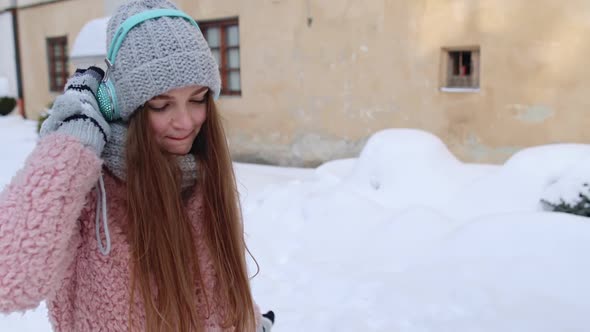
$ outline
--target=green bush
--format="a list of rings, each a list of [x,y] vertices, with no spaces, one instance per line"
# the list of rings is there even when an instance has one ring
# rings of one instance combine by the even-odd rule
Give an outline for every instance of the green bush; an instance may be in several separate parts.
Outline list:
[[[45,112],[41,114],[38,119],[37,130],[38,134],[40,132],[41,128],[42,125],[44,121],[48,118],[49,114],[46,112]]]
[[[16,99],[11,97],[0,97],[0,115],[3,116],[7,115],[13,111],[16,105]]]
[[[40,131],[41,127],[43,123],[49,116],[48,110],[52,109],[54,101],[51,101],[53,102],[49,102],[46,106],[46,110],[42,111],[38,119],[37,130],[38,134]]]
[[[585,192],[578,193],[579,200],[574,203],[569,203],[561,199],[559,203],[552,203],[542,199],[542,203],[549,209],[556,212],[561,212],[573,214],[586,217],[590,217],[590,187],[588,183],[583,184]]]

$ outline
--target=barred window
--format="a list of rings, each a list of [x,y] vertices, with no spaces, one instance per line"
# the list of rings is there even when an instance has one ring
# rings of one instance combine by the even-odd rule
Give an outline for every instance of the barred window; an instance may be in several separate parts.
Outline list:
[[[50,91],[55,92],[62,92],[69,74],[68,76],[68,61],[67,36],[57,37],[47,38],[46,44],[48,64],[49,82]]]
[[[475,89],[479,88],[480,53],[479,49],[452,49],[450,50],[445,50],[447,56],[446,67],[446,88],[466,88]]]
[[[239,25],[237,18],[199,22],[199,25],[219,66],[222,83],[221,95],[241,95],[241,79]]]

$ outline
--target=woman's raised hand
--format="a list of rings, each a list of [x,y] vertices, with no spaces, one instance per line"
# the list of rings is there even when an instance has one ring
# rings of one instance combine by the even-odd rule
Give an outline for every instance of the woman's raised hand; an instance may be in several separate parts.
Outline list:
[[[73,76],[69,78],[65,87],[63,94],[57,97],[50,111],[50,115],[43,123],[40,133],[42,137],[53,132],[58,132],[76,137],[86,146],[92,149],[100,156],[110,136],[110,126],[100,112],[96,97],[97,90],[104,76],[104,70],[93,66],[86,69],[77,69]]]

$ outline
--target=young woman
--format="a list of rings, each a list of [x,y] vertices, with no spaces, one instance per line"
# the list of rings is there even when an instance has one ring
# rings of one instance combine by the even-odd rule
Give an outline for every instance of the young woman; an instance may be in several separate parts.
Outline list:
[[[56,99],[51,114],[42,127],[40,140],[24,166],[0,195],[0,313],[34,308],[43,300],[47,301],[52,325],[56,331],[269,331],[275,318],[273,313],[260,314],[252,298],[246,264],[246,249],[233,170],[225,136],[214,101],[220,90],[219,70],[209,48],[196,24],[179,13],[173,4],[165,0],[133,0],[118,8],[108,23],[109,67],[107,75],[97,66],[78,71],[69,79],[64,93]],[[100,90],[108,83],[114,90],[107,94],[114,108],[103,107]],[[128,29],[121,34],[120,28],[127,25]]]

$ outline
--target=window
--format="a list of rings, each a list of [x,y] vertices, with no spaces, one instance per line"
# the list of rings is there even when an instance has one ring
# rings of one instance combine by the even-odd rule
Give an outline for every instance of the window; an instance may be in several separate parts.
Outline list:
[[[47,38],[47,53],[48,63],[49,81],[50,91],[57,92],[63,91],[68,75],[67,37],[63,36],[61,37]]]
[[[480,52],[478,48],[476,49],[450,49],[444,50],[446,57],[445,61],[446,71],[445,88],[456,88],[479,89]]]
[[[199,22],[199,25],[219,66],[222,83],[221,95],[241,95],[240,53],[239,32],[238,18],[222,20]]]

